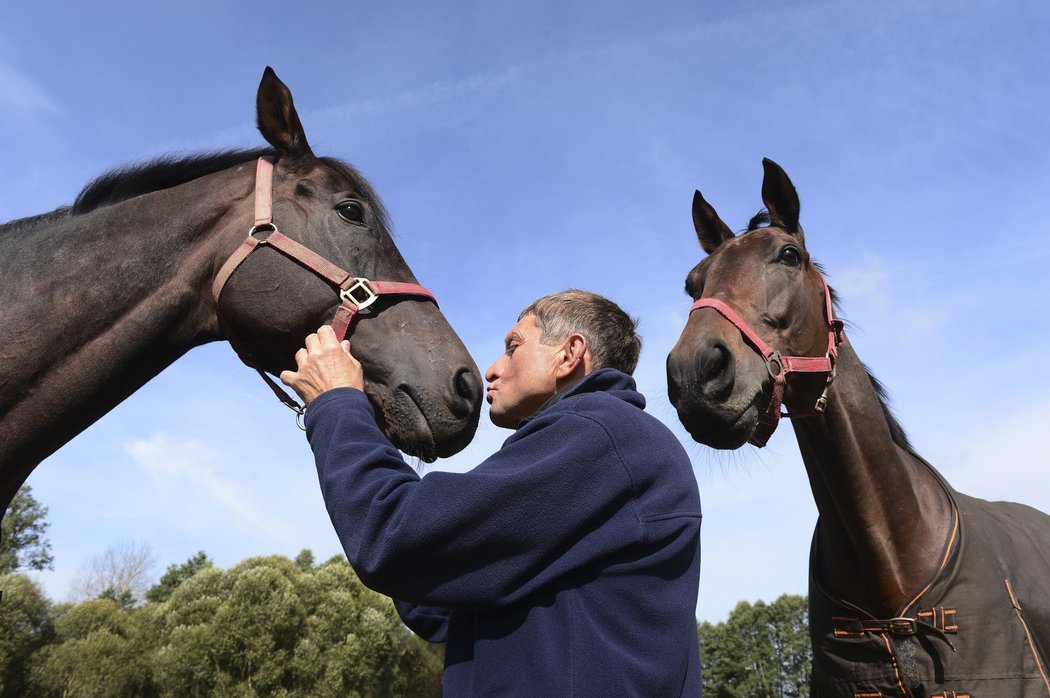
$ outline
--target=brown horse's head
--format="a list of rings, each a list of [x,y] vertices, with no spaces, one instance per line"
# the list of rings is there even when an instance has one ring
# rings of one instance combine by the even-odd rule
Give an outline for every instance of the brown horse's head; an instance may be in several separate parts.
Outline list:
[[[382,296],[353,322],[349,335],[355,356],[363,363],[367,391],[384,432],[400,449],[429,461],[458,452],[471,440],[478,422],[482,392],[478,368],[433,301],[412,296]],[[276,151],[277,160],[273,175],[273,222],[282,234],[302,244],[354,276],[376,281],[417,282],[392,240],[382,204],[364,178],[343,162],[313,155],[288,89],[268,67],[257,92],[257,119],[259,130]],[[258,367],[273,374],[295,367],[294,355],[307,335],[331,320],[339,302],[338,289],[298,263],[271,248],[258,250],[243,262],[223,289],[218,309],[225,326],[243,340]],[[251,223],[251,200],[235,208],[241,238]]]
[[[735,235],[697,190],[693,202],[693,218],[700,244],[708,256],[687,275],[685,290],[693,299],[712,298],[731,308],[761,340],[784,356],[822,357],[828,352],[828,320],[825,315],[825,288],[823,278],[809,256],[799,221],[799,200],[791,182],[780,166],[765,158],[762,198],[768,212],[768,227],[757,227],[766,217],[756,217],[745,234]],[[682,335],[667,359],[668,392],[682,423],[696,441],[717,448],[734,449],[751,440],[771,398],[774,381],[767,363],[735,325],[711,308],[701,308],[691,313]],[[827,381],[826,373],[796,373],[788,375],[783,404],[811,409]]]

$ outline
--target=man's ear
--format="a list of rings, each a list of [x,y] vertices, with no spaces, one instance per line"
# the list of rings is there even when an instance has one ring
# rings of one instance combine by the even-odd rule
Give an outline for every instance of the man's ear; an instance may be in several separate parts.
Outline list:
[[[568,378],[581,371],[580,378],[590,372],[591,359],[586,339],[581,333],[572,333],[563,341],[559,362],[556,368],[556,378],[561,379]]]

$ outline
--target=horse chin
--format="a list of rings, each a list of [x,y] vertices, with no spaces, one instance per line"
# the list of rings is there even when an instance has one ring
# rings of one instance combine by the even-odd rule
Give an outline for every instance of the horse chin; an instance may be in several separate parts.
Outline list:
[[[364,389],[374,407],[379,427],[387,437],[398,449],[427,463],[456,454],[469,444],[477,428],[479,411],[474,411],[475,416],[464,423],[428,399],[425,392],[404,384],[393,390],[386,386],[370,384]]]
[[[396,448],[427,463],[435,462],[439,455],[438,445],[428,422],[423,413],[409,396],[401,390],[392,390],[386,386],[366,382],[365,392],[373,406],[377,424],[382,432]]]
[[[713,414],[707,411],[699,410],[678,411],[679,418],[693,440],[709,447],[721,450],[736,450],[750,441],[757,424],[757,412],[754,407],[749,407],[735,416]]]

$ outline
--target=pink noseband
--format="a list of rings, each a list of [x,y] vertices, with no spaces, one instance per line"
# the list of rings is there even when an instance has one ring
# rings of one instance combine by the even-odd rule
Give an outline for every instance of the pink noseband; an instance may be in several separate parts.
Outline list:
[[[690,309],[690,313],[703,308],[711,308],[720,314],[737,328],[756,352],[762,356],[773,382],[771,397],[764,414],[760,418],[750,442],[759,447],[764,446],[776,428],[781,417],[791,418],[821,414],[827,405],[829,389],[835,377],[835,362],[838,348],[843,338],[843,322],[834,318],[830,289],[821,275],[825,298],[825,317],[828,324],[828,349],[825,357],[810,357],[784,356],[764,342],[735,311],[722,301],[712,298],[702,298],[694,302]],[[781,408],[786,382],[786,375],[791,372],[812,373],[826,373],[828,377],[823,391],[812,410],[804,412],[782,412]]]

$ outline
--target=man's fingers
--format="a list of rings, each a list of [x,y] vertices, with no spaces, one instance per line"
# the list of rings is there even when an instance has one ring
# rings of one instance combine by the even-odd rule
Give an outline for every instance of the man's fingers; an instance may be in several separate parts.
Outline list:
[[[338,341],[336,337],[334,329],[329,325],[325,325],[318,329],[316,334],[319,339],[319,341],[322,346],[329,347],[336,345]]]
[[[305,342],[305,348],[308,352],[313,353],[317,352],[320,347],[320,340],[318,334],[314,333],[307,336]]]
[[[294,357],[298,367],[301,369],[307,360],[309,353],[306,348],[300,348],[296,353]]]
[[[347,355],[352,356],[350,349],[351,345],[350,341],[345,339],[340,342],[342,348]]]
[[[279,377],[282,382],[290,387],[295,379],[297,375],[297,373],[289,370],[285,370],[280,373]]]

